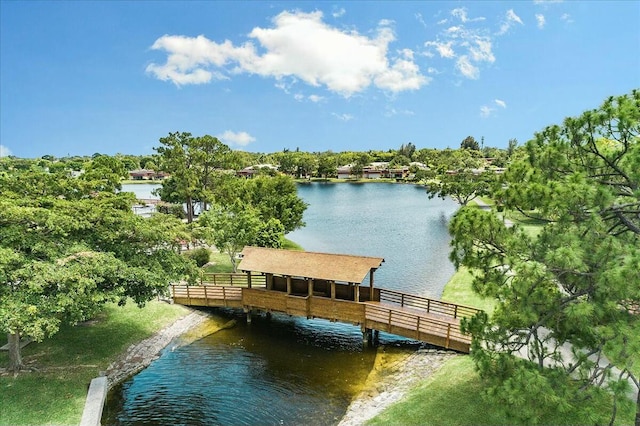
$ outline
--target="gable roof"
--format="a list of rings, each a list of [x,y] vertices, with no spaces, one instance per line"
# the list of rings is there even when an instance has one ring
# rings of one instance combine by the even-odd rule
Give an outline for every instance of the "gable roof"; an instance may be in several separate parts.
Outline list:
[[[287,276],[318,279],[354,283],[362,283],[372,269],[377,269],[384,262],[384,258],[337,254],[321,253],[297,251],[256,247],[245,247],[242,253],[242,259],[238,267],[239,270]]]

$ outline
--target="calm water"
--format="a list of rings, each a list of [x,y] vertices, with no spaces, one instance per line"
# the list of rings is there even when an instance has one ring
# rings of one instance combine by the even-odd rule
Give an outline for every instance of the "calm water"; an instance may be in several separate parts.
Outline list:
[[[331,184],[312,183],[298,186],[298,193],[309,205],[305,213],[306,226],[286,236],[309,251],[327,252],[384,257],[385,261],[375,274],[375,285],[419,295],[439,298],[446,283],[455,270],[448,259],[450,238],[447,229],[448,221],[458,207],[452,200],[428,199],[423,187],[411,185],[378,183],[356,184],[347,183]]]
[[[246,325],[243,313],[216,310],[212,321],[222,324],[232,318],[237,319],[237,326],[183,346],[179,340],[170,345],[154,363],[110,394],[103,419],[103,424],[288,425],[336,425],[365,380],[375,360],[375,349],[363,348],[360,327],[320,320],[308,320],[273,314],[271,319],[255,315],[252,324]],[[309,205],[305,215],[306,227],[287,236],[307,250],[384,257],[385,261],[375,276],[377,286],[438,297],[454,269],[447,259],[449,250],[446,223],[457,207],[453,202],[428,199],[423,189],[409,185],[381,184],[313,184],[299,185],[299,194]],[[390,350],[413,350],[419,343],[381,333],[381,342]],[[122,189],[137,192],[139,198],[145,198],[150,189],[144,185],[131,185]]]

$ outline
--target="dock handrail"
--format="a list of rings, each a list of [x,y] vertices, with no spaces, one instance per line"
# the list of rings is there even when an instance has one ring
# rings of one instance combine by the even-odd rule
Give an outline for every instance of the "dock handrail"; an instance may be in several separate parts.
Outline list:
[[[201,277],[200,284],[203,285],[248,287],[248,279],[247,274],[239,273],[212,273],[202,272]],[[251,286],[262,287],[266,286],[266,276],[259,274],[251,274]]]
[[[431,313],[449,316],[455,318],[470,317],[479,312],[479,309],[467,306],[424,297],[417,296],[387,289],[380,289],[380,302],[396,305],[400,307],[416,308]]]

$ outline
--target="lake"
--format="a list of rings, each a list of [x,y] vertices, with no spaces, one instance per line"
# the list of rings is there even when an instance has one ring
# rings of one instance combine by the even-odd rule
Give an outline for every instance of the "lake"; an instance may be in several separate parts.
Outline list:
[[[316,319],[310,320],[276,314],[270,318],[257,314],[248,325],[242,312],[214,309],[211,321],[221,324],[235,318],[238,325],[184,346],[178,340],[164,350],[160,358],[109,394],[102,424],[287,425],[309,424],[330,426],[338,423],[352,399],[362,387],[375,359],[376,349],[363,347],[360,327]],[[307,226],[286,236],[310,251],[385,257],[385,262],[376,273],[376,286],[438,298],[454,270],[448,259],[449,241],[446,224],[458,206],[450,200],[429,200],[423,188],[413,185],[377,183],[358,184],[344,183],[335,184],[312,183],[298,185],[299,196],[310,205],[303,216]],[[420,343],[380,332],[380,341],[388,351],[413,351]],[[137,183],[122,188],[137,193],[139,198],[150,198],[151,187]]]

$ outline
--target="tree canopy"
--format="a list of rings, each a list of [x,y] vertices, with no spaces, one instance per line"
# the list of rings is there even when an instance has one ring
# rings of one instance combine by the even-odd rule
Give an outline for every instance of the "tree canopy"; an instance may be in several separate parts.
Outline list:
[[[534,236],[517,226],[509,228],[492,213],[471,208],[461,208],[450,224],[453,240],[452,260],[457,264],[475,268],[474,289],[481,294],[495,298],[499,304],[491,317],[482,313],[466,324],[473,337],[472,355],[490,393],[505,403],[515,421],[535,422],[536,413],[549,405],[582,404],[603,387],[613,394],[612,419],[619,404],[626,403],[628,394],[639,387],[637,372],[640,349],[640,144],[640,92],[634,90],[631,94],[608,98],[601,107],[544,129],[525,145],[526,154],[512,163],[505,174],[502,188],[495,194],[507,207],[544,224],[538,235]],[[636,424],[640,424],[640,401],[636,401]]]
[[[129,299],[141,305],[151,298],[166,291],[167,284],[173,280],[187,278],[193,265],[178,254],[176,247],[183,225],[176,219],[161,214],[145,220],[132,212],[133,198],[131,194],[95,190],[104,180],[91,181],[50,174],[44,171],[30,170],[0,174],[0,328],[9,334],[10,356],[9,370],[23,369],[19,341],[21,335],[38,340],[54,335],[63,323],[73,324],[91,317],[104,303],[112,301],[123,305]],[[45,182],[41,185],[31,185],[36,182]]]
[[[228,147],[216,138],[208,135],[200,137],[194,137],[188,132],[176,132],[159,139],[161,146],[154,148],[158,154],[157,161],[160,170],[170,173],[170,177],[163,182],[163,186],[159,192],[162,200],[174,203],[186,203],[187,221],[192,223],[194,216],[195,203],[201,202],[205,211],[208,203],[213,202],[214,171],[238,165],[238,159]]]

